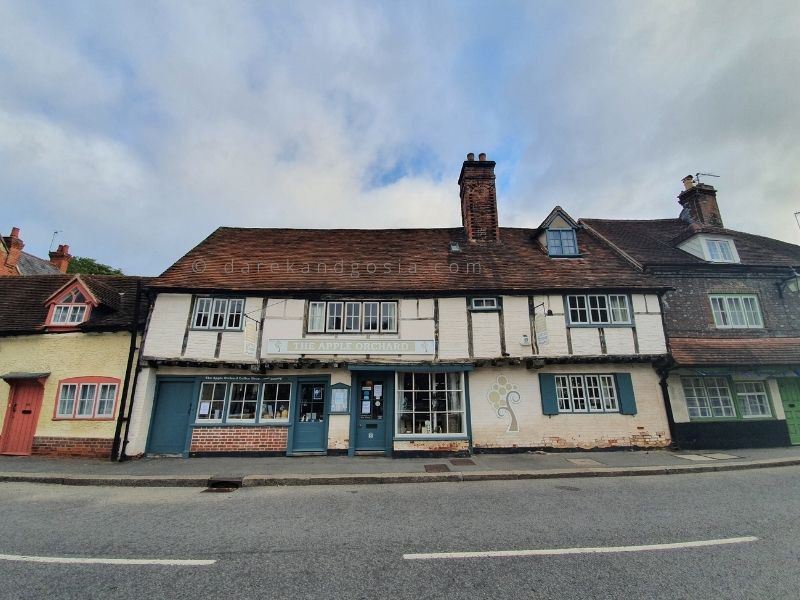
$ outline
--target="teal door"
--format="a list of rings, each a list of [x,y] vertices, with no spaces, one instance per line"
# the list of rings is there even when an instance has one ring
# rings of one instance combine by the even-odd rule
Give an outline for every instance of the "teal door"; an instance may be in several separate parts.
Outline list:
[[[147,448],[147,452],[153,454],[182,454],[186,449],[191,412],[194,383],[190,381],[161,381],[158,385]]]
[[[327,452],[327,446],[325,420],[327,407],[326,388],[325,382],[300,382],[298,386],[297,407],[295,418],[292,446],[292,452]]]
[[[358,377],[355,399],[354,416],[356,422],[355,451],[386,451],[389,444],[388,433],[391,429],[390,419],[391,415],[391,404],[393,396],[393,375],[383,374],[364,373]]]
[[[779,389],[784,410],[791,444],[796,445],[800,445],[800,382],[796,379],[779,379]]]

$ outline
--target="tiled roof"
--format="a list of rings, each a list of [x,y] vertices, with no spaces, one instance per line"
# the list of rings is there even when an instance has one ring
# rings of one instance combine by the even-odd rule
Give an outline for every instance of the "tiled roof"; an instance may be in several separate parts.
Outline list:
[[[20,274],[25,276],[36,275],[59,274],[59,270],[47,260],[40,258],[23,251],[20,254],[17,262],[17,266]]]
[[[749,365],[800,365],[800,338],[719,339],[689,338],[670,338],[671,353],[675,361],[682,366]]]
[[[10,335],[41,332],[44,328],[47,313],[46,300],[74,278],[74,275],[62,274],[22,277],[0,277],[0,335]],[[146,285],[150,278],[119,276],[82,275],[81,278],[84,283],[101,302],[101,305],[93,309],[88,322],[78,326],[83,331],[100,330],[119,330],[128,328],[133,317],[137,280]],[[147,315],[145,294],[143,294],[140,312],[140,327],[144,325]]]
[[[657,288],[659,284],[639,272],[595,236],[583,230],[578,230],[579,258],[551,259],[537,242],[534,229],[501,228],[500,243],[469,243],[462,228],[440,229],[394,229],[390,230],[336,229],[329,230],[230,228],[218,229],[153,281],[152,287],[193,290],[314,291],[418,292],[499,291],[600,288]],[[461,252],[450,252],[450,242],[458,242]]]
[[[677,248],[677,244],[697,233],[708,233],[728,236],[733,239],[742,264],[754,266],[800,266],[800,246],[765,237],[723,228],[698,226],[679,219],[641,220],[622,220],[582,219],[581,222],[594,229],[601,235],[619,247],[638,262],[647,265],[681,264],[685,265],[706,264],[703,260]]]

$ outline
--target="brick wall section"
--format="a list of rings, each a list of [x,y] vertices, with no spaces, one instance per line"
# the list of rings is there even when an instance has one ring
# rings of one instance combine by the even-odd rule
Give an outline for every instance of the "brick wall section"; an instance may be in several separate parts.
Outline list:
[[[795,293],[785,292],[781,298],[776,285],[781,278],[769,276],[746,274],[723,277],[706,272],[682,273],[682,275],[665,274],[659,278],[661,282],[675,288],[664,296],[666,330],[669,335],[677,337],[732,338],[745,338],[790,337],[800,335],[800,297]],[[716,329],[708,296],[713,293],[756,294],[761,307],[764,324],[764,329]]]
[[[284,427],[198,427],[193,430],[190,452],[285,452],[287,448],[288,428]]]
[[[81,438],[36,436],[33,441],[32,450],[32,455],[39,455],[61,457],[104,458],[110,458],[113,440],[104,438]]]

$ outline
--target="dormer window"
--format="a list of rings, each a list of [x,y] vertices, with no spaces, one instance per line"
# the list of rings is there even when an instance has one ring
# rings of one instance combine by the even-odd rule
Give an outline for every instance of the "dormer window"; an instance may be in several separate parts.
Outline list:
[[[738,262],[731,240],[721,239],[705,239],[708,260],[712,262],[725,262],[729,263]]]
[[[55,304],[51,317],[50,324],[57,325],[76,325],[85,321],[88,315],[89,304],[85,297],[78,287],[73,288]]]
[[[549,256],[573,256],[578,254],[576,234],[574,229],[547,229],[547,247]]]

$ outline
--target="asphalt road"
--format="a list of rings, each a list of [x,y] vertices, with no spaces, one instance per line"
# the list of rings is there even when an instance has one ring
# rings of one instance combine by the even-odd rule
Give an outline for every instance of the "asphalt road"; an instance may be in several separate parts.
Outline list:
[[[777,469],[661,477],[345,487],[251,488],[229,493],[203,493],[196,489],[150,488],[89,488],[0,483],[0,598],[196,599],[205,598],[455,598],[632,598],[797,599],[800,595],[800,466]],[[408,560],[406,554],[633,546],[743,537],[755,536],[757,541],[695,548],[556,555]],[[210,560],[208,565],[99,564],[31,562],[21,556],[119,559]]]

